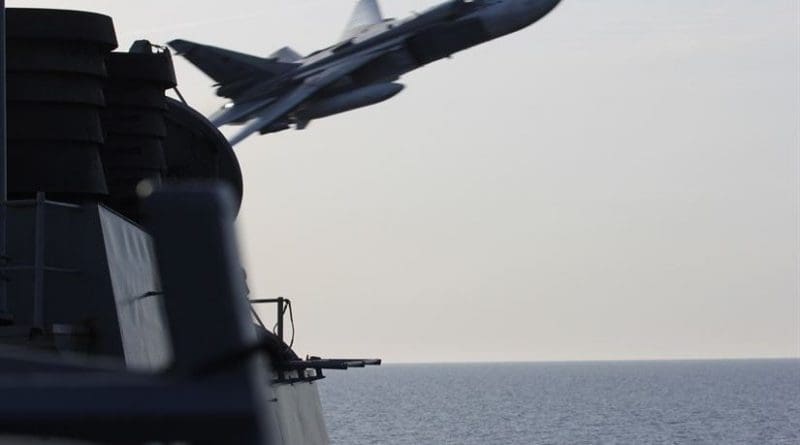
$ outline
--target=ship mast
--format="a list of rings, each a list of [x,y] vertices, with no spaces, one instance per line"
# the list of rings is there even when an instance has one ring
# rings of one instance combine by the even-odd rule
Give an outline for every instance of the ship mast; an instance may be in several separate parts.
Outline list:
[[[7,149],[6,142],[7,138],[6,125],[6,45],[5,0],[0,0],[0,263],[4,263],[7,254],[6,237],[6,230],[7,226],[6,215],[7,191]],[[6,286],[5,280],[0,277],[0,325],[5,324],[11,321],[7,306]]]

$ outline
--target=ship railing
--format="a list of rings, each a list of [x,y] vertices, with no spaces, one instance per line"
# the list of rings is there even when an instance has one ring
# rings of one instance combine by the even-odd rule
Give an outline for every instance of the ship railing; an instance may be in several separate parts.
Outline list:
[[[260,325],[266,329],[266,328],[263,322],[255,308],[255,306],[265,304],[276,304],[276,322],[271,331],[278,336],[281,341],[285,342],[284,335],[284,317],[288,310],[292,331],[292,336],[288,344],[291,349],[294,339],[294,325],[291,301],[290,299],[282,297],[267,299],[250,299],[252,313]]]
[[[30,326],[30,336],[52,333],[52,329],[45,325],[45,285],[46,275],[51,273],[70,274],[80,273],[79,269],[46,264],[46,244],[47,208],[60,207],[81,211],[83,207],[79,205],[48,200],[45,193],[38,192],[35,199],[5,200],[0,204],[2,208],[2,224],[7,224],[7,219],[12,208],[34,208],[33,264],[13,264],[7,250],[3,250],[0,254],[0,295],[5,296],[7,281],[9,281],[9,275],[23,271],[33,271],[33,279],[32,326]],[[8,327],[14,324],[14,318],[11,313],[7,311],[7,302],[1,302],[0,307],[0,333],[4,330],[11,332],[17,331],[19,327]],[[82,329],[74,324],[72,329]]]
[[[367,366],[379,366],[383,360],[375,358],[322,358],[314,356],[307,356],[305,360],[284,360],[272,364],[277,374],[276,383],[287,383],[310,382],[324,378],[323,370],[346,370],[352,368],[363,368]],[[283,297],[264,299],[249,299],[253,316],[262,328],[266,329],[265,325],[255,308],[257,305],[270,304],[276,304],[276,321],[272,331],[284,344],[291,348],[294,340],[294,323],[291,303],[290,299]],[[284,338],[285,316],[288,311],[292,332],[291,338],[288,345]],[[314,370],[313,374],[309,374],[308,370]]]
[[[323,370],[346,370],[352,368],[363,368],[367,366],[377,366],[381,364],[382,359],[324,359],[317,357],[311,357],[304,360],[295,360],[272,364],[275,366],[278,376],[273,383],[285,383],[310,382],[325,378]],[[295,371],[297,376],[290,376],[289,371]],[[313,376],[308,374],[307,370],[314,370]]]

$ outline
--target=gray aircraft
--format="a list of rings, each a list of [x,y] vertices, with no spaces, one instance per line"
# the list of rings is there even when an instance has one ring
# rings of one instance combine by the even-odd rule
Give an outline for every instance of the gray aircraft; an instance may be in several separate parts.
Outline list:
[[[303,57],[287,46],[264,58],[182,40],[173,40],[168,44],[216,82],[216,95],[232,99],[209,118],[217,126],[231,124],[245,126],[229,141],[234,145],[257,131],[262,134],[280,131],[292,127],[303,129],[313,120],[382,102],[398,94],[405,86],[395,82],[402,74],[465,49],[524,28],[548,14],[561,0],[451,0],[405,19],[383,19],[377,0],[359,0],[339,43]]]

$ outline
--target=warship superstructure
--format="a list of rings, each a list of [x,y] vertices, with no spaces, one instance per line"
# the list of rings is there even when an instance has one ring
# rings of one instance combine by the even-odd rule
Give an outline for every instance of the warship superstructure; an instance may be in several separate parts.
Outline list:
[[[242,173],[230,144],[207,119],[183,102],[164,95],[177,85],[169,51],[140,40],[127,51],[116,51],[117,41],[111,17],[82,11],[7,8],[0,2],[0,52],[0,298],[0,443],[166,443],[325,444],[329,441],[316,384],[326,370],[381,364],[378,359],[301,359],[284,339],[284,318],[292,303],[284,298],[250,300],[237,248],[233,222],[243,197]],[[274,305],[276,327],[267,329],[252,304]]]

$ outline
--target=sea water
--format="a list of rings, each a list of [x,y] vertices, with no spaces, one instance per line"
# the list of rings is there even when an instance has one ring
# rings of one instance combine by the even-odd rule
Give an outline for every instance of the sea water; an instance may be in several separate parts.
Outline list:
[[[323,405],[331,438],[334,444],[743,444],[800,444],[800,360],[731,360],[727,361],[690,361],[387,365],[381,367],[328,372],[328,378],[319,382]]]

